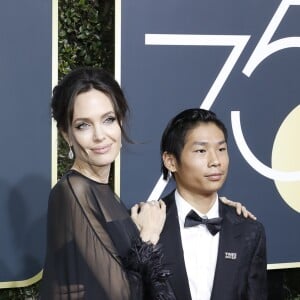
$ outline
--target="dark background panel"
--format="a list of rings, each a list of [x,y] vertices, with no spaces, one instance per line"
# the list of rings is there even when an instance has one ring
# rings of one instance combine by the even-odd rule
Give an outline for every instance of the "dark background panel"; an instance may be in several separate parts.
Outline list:
[[[160,164],[159,143],[161,134],[169,119],[183,109],[200,106],[233,47],[193,46],[161,46],[145,45],[145,34],[170,34],[251,35],[250,39],[211,108],[225,123],[229,131],[229,147],[231,160],[230,171],[227,181],[220,193],[234,200],[243,202],[265,224],[268,240],[268,259],[270,264],[300,262],[299,251],[300,241],[298,230],[300,223],[299,213],[291,208],[278,193],[273,180],[265,177],[255,171],[242,156],[234,140],[231,124],[231,111],[241,111],[241,124],[244,136],[251,150],[259,160],[267,166],[271,166],[271,158],[274,139],[281,124],[288,114],[300,104],[299,93],[300,48],[290,48],[275,53],[260,63],[249,78],[242,71],[281,1],[192,1],[179,0],[175,1],[139,1],[127,0],[122,2],[122,48],[121,83],[130,103],[131,111],[130,133],[132,138],[138,142],[134,145],[124,145],[122,150],[121,167],[121,196],[128,206],[139,201],[147,199],[160,175]],[[300,28],[299,24],[300,6],[291,6],[274,35],[272,41],[291,36],[300,36]]]
[[[52,59],[51,55],[52,1],[48,0],[37,1],[33,0],[22,1],[16,0],[1,2],[0,19],[0,90],[1,94],[0,125],[1,146],[0,163],[0,282],[25,280],[32,277],[41,271],[44,257],[45,243],[45,219],[48,194],[51,186],[51,135],[50,104],[52,74],[51,67]]]

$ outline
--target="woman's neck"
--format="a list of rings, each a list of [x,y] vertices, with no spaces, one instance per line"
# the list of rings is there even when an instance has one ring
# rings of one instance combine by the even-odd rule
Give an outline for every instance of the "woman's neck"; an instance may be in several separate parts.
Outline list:
[[[72,169],[93,180],[102,183],[108,183],[110,170],[110,165],[101,167],[97,167],[92,165],[88,165],[84,164],[84,165],[80,163],[75,161],[71,169]]]

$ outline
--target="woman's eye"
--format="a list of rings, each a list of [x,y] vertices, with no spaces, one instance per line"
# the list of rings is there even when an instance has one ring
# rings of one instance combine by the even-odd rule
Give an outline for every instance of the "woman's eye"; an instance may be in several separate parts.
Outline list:
[[[106,118],[104,121],[104,123],[109,123],[109,124],[114,122],[116,119],[114,116],[113,116]]]
[[[76,124],[75,128],[80,130],[85,129],[89,127],[89,124],[87,123],[81,123],[77,125]]]

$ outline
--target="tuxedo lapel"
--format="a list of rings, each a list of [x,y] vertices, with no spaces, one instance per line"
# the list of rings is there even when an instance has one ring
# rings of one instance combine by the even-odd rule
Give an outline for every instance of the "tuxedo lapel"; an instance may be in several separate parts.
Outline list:
[[[240,260],[242,254],[241,251],[241,245],[240,241],[241,233],[240,226],[238,226],[240,219],[229,211],[228,207],[221,202],[219,202],[220,214],[223,218],[222,227],[220,233],[219,245],[218,254],[211,300],[215,300],[219,299],[226,300],[231,300],[235,299],[234,295],[236,295],[237,291],[237,287],[236,283],[238,282],[237,273]]]
[[[165,225],[162,234],[161,232],[160,242],[163,246],[164,256],[164,263],[169,270],[171,271],[172,275],[169,280],[171,284],[177,300],[191,300],[188,280],[185,267],[184,258],[181,240],[177,209],[175,201],[174,192],[164,199],[167,206],[167,213]]]

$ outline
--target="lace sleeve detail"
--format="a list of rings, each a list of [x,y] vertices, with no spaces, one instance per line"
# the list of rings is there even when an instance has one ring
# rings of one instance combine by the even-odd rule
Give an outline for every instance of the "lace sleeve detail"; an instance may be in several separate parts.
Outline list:
[[[139,238],[133,241],[132,246],[126,258],[124,258],[124,262],[125,266],[128,271],[138,273],[142,279],[143,285],[143,289],[144,299],[159,300],[174,300],[176,299],[167,278],[172,275],[165,267],[162,263],[163,252],[160,244],[155,245],[148,243],[144,242]]]

